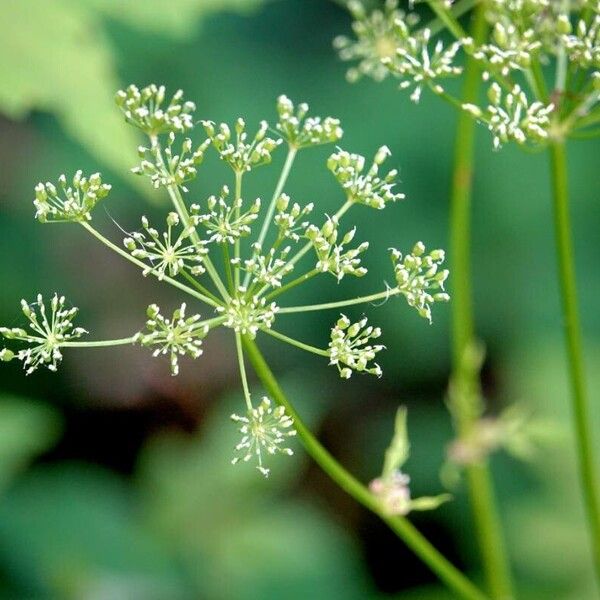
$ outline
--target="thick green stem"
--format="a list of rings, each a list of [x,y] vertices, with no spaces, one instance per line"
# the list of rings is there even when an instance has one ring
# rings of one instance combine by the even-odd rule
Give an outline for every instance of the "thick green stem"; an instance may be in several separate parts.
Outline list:
[[[468,381],[479,374],[464,368],[464,357],[474,340],[474,325],[471,282],[471,205],[475,131],[476,123],[468,113],[462,111],[459,115],[456,138],[451,196],[450,235],[450,248],[452,280],[452,347],[453,379],[458,393],[478,386],[478,381]],[[511,579],[500,522],[494,499],[493,484],[486,461],[467,467],[467,483],[476,532],[489,591],[492,597],[499,600],[513,597]],[[463,102],[477,104],[480,73],[477,61],[468,56],[466,65],[463,93]],[[475,414],[465,402],[457,402],[454,416],[459,438],[468,435],[474,424]],[[477,45],[484,38],[487,28],[484,14],[485,6],[481,4],[475,11],[472,36]]]
[[[254,341],[246,336],[243,340],[246,353],[258,376],[273,399],[285,408],[288,413],[294,420],[294,425],[306,450],[317,463],[338,485],[358,502],[377,515],[404,541],[411,550],[421,558],[442,581],[460,597],[469,600],[484,600],[487,596],[430,544],[406,518],[397,516],[391,517],[384,513],[380,504],[367,488],[338,463],[334,457],[324,448],[305,425],[283,392],[261,353]]]
[[[600,584],[600,501],[597,463],[594,456],[592,437],[590,408],[585,385],[582,343],[578,311],[574,257],[569,210],[566,151],[563,141],[555,141],[550,146],[551,172],[554,201],[554,217],[563,322],[568,360],[576,443],[579,471],[584,497],[591,538],[595,571]]]

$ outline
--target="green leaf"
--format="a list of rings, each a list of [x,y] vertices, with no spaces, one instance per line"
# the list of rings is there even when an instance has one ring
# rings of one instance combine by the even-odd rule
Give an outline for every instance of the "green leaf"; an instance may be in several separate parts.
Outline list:
[[[452,499],[452,495],[445,493],[437,496],[431,497],[425,496],[411,500],[410,505],[410,511],[424,511],[433,510]]]
[[[1,396],[0,401],[0,491],[4,488],[14,477],[33,458],[50,447],[56,440],[61,429],[60,422],[56,414],[51,408],[32,401],[10,396]]]
[[[188,37],[197,30],[198,21],[220,11],[231,11],[247,13],[258,8],[266,0],[170,0],[166,11],[164,0],[145,0],[140,10],[140,3],[132,0],[84,0],[84,4],[107,16],[123,22],[134,28],[154,33],[168,34],[179,38]],[[78,3],[82,0],[71,0]]]
[[[394,435],[385,455],[384,465],[382,477],[386,477],[390,475],[395,471],[401,468],[408,458],[410,446],[408,439],[407,426],[407,410],[405,406],[398,409],[395,420],[395,426]]]

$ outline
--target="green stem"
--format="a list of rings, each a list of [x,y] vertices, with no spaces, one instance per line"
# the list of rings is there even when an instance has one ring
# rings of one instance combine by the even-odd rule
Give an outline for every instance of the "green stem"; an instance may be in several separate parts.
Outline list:
[[[234,294],[236,289],[232,273],[231,262],[228,246],[226,242],[222,244],[223,260],[224,268],[226,275],[227,280],[231,293]],[[236,271],[239,271],[239,267],[236,266]],[[239,246],[237,251],[239,253]]]
[[[132,337],[110,340],[93,341],[71,342],[64,342],[60,344],[60,347],[85,348],[107,347],[131,344],[135,342],[137,336],[130,336]]]
[[[269,328],[265,328],[261,330],[267,334],[271,335],[279,340],[297,347],[303,350],[325,357],[329,357],[329,352],[325,350],[307,344],[276,331]]]
[[[287,180],[298,150],[294,146],[290,146],[280,176],[278,180],[260,231],[257,243],[262,247],[265,239],[275,211],[277,201],[281,194],[284,186]],[[247,285],[248,281],[245,281],[245,285]]]
[[[459,392],[479,386],[477,381],[471,380],[479,375],[464,368],[464,356],[474,340],[474,325],[471,282],[471,206],[475,131],[476,123],[468,113],[462,111],[458,117],[451,195],[450,234],[450,255],[452,259],[452,347],[453,379]],[[484,569],[490,594],[494,599],[505,599],[513,597],[511,579],[499,517],[495,504],[492,479],[486,462],[466,467],[469,496]],[[471,57],[467,57],[463,94],[463,102],[477,104],[480,74],[478,63]],[[454,416],[460,438],[466,436],[472,428],[476,414],[463,402],[459,402]],[[485,5],[480,5],[475,12],[472,36],[478,46],[486,34]]]
[[[236,350],[238,361],[239,368],[245,400],[248,410],[252,410],[252,406],[248,382],[246,373],[244,357],[242,343],[242,339],[240,333],[236,332],[235,334],[236,346]]]
[[[276,289],[266,296],[266,300],[269,301],[277,297],[283,293],[307,281],[322,271],[314,269],[296,278],[280,288]],[[258,296],[262,295],[262,289]]]
[[[382,292],[375,293],[367,296],[363,296],[351,299],[320,304],[290,307],[283,307],[278,310],[279,314],[285,314],[294,313],[315,311],[339,308],[354,305],[365,303],[374,302],[379,300],[383,300],[400,293],[399,287],[386,289]]]
[[[235,193],[234,197],[235,207],[235,217],[236,221],[239,221],[240,215],[240,207],[238,203],[241,197],[242,183],[243,173],[236,171],[235,174]],[[234,274],[235,281],[232,293],[239,288],[240,280],[240,238],[236,237],[234,245],[235,271]],[[230,277],[231,264],[228,260],[225,268],[229,270],[228,275]],[[223,247],[226,249],[228,256],[228,251],[226,246]]]
[[[126,259],[144,270],[149,266],[137,259],[115,244],[101,234],[88,223],[81,221],[81,225],[90,233],[108,247]],[[201,293],[166,275],[162,279],[162,280],[198,299],[214,307],[220,306],[218,303]],[[155,276],[157,275],[151,271]]]
[[[468,12],[476,6],[480,0],[460,0],[451,6],[450,11],[454,18],[458,19],[464,14]],[[432,20],[426,27],[430,32],[432,37],[442,31],[446,25],[439,17]]]
[[[306,450],[319,466],[346,492],[358,502],[381,518],[407,545],[415,554],[421,558],[442,581],[460,597],[469,600],[485,600],[486,596],[464,575],[430,544],[428,540],[404,517],[386,515],[380,504],[367,488],[337,462],[335,458],[324,448],[305,425],[283,392],[261,353],[253,340],[245,336],[242,341],[248,357],[260,379],[268,392],[276,402],[283,406],[294,421],[294,425]]]
[[[184,269],[178,273],[183,276],[187,281],[190,285],[213,300],[215,303],[215,305],[219,305],[223,302],[209,290],[201,284],[189,273]]]
[[[447,28],[458,41],[468,37],[466,33],[458,21],[455,15],[447,9],[441,0],[428,0],[428,4],[437,17]]]
[[[555,141],[550,146],[551,172],[554,201],[554,216],[563,322],[568,360],[576,443],[579,471],[584,497],[591,538],[594,564],[597,577],[600,583],[600,501],[597,465],[594,455],[591,427],[590,409],[585,384],[582,343],[577,301],[576,280],[569,208],[566,149],[563,141]]]

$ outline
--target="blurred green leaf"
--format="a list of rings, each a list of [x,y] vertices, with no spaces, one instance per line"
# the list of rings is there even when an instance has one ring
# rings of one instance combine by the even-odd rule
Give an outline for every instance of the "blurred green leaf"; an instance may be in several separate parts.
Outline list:
[[[58,416],[54,410],[41,404],[20,398],[3,395],[0,399],[0,491],[4,488],[21,469],[25,467],[30,460],[50,447],[56,440],[61,428]]]
[[[2,4],[2,20],[0,26],[0,110],[13,119],[24,119],[31,110],[41,110],[54,114],[64,129],[104,165],[119,172],[124,172],[137,162],[136,151],[139,139],[136,133],[126,125],[114,106],[113,97],[121,85],[116,72],[114,51],[104,31],[103,17],[108,16],[125,21],[129,26],[182,37],[195,31],[200,18],[224,9],[246,11],[261,4],[264,0],[171,0],[167,7],[162,0],[148,0],[144,3],[118,0],[8,0]],[[131,183],[149,196],[149,189],[135,178]]]
[[[84,0],[85,4],[112,18],[122,21],[134,28],[160,34],[166,34],[180,38],[188,36],[197,31],[198,21],[220,11],[231,11],[247,13],[256,9],[266,0],[170,0],[167,9],[164,0],[145,0],[142,7],[137,0]],[[70,0],[78,3],[82,0]]]

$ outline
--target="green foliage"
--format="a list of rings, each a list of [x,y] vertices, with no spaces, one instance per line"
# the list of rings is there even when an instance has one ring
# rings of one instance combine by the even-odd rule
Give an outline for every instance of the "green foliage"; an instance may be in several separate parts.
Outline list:
[[[138,141],[137,135],[124,125],[122,119],[114,109],[113,96],[120,83],[117,73],[115,52],[105,30],[105,17],[123,21],[130,27],[180,38],[191,35],[196,30],[199,21],[220,10],[248,11],[259,6],[265,0],[169,0],[167,11],[162,0],[146,0],[141,11],[139,2],[114,0],[11,0],[3,4],[0,31],[0,111],[13,119],[24,119],[33,109],[53,113],[67,133],[105,165],[115,170],[124,170],[137,162],[135,151]]]

